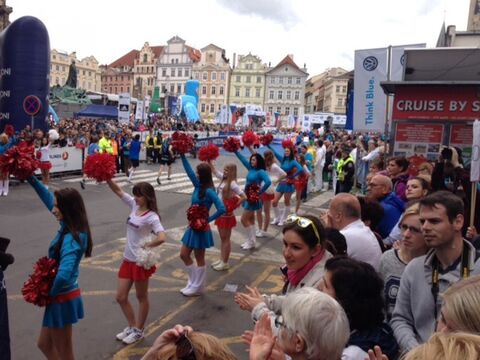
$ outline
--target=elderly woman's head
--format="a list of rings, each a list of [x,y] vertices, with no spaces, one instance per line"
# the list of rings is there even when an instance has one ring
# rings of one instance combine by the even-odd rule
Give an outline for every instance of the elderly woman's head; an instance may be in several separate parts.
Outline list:
[[[285,353],[290,356],[301,353],[305,354],[307,359],[323,360],[340,359],[342,352],[346,345],[350,334],[348,320],[343,309],[335,299],[313,288],[302,288],[287,295],[282,305],[281,317],[277,318],[277,323],[280,327],[278,338],[278,343]]]

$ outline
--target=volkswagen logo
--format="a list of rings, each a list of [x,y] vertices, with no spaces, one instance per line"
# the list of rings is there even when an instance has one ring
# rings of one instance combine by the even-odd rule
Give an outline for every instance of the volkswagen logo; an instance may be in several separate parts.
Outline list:
[[[364,69],[368,71],[372,71],[376,69],[378,65],[378,61],[377,58],[373,56],[368,56],[370,57],[365,58],[363,62],[363,65]]]
[[[400,59],[400,64],[403,66],[405,63],[405,54],[403,54]]]

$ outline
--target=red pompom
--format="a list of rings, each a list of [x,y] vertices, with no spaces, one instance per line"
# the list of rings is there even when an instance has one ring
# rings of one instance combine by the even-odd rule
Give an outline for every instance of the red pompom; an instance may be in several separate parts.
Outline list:
[[[233,197],[226,199],[224,199],[224,203],[226,210],[226,214],[230,214],[233,213],[236,208],[240,205],[238,196],[233,196]]]
[[[189,223],[190,228],[196,231],[207,231],[209,228],[208,218],[209,216],[209,211],[207,207],[202,205],[195,204],[191,205],[187,211],[187,219]]]
[[[273,135],[270,133],[266,133],[268,134],[262,135],[260,138],[260,142],[263,144],[261,145],[266,145],[264,146],[271,144],[273,140]]]
[[[4,129],[4,133],[10,137],[12,137],[13,136],[15,131],[14,132],[14,128],[11,124],[7,124]]]
[[[247,131],[243,134],[242,138],[242,142],[243,142],[245,146],[249,147],[253,145],[257,139],[257,138],[256,134],[252,131]]]
[[[115,156],[107,153],[97,153],[87,157],[84,167],[84,172],[88,177],[93,178],[98,182],[107,181],[112,179],[116,172]]]
[[[175,132],[172,136],[172,147],[175,152],[180,154],[184,154],[189,153],[192,149],[194,145],[193,138],[189,135],[183,132]]]
[[[246,193],[247,199],[249,203],[256,203],[260,201],[260,186],[256,183],[252,183],[248,185],[246,189]]]
[[[240,146],[240,142],[238,138],[234,137],[228,137],[228,138],[224,140],[224,142],[223,146],[226,152],[235,152],[239,150]]]
[[[34,146],[26,143],[22,143],[7,150],[0,158],[0,170],[5,173],[11,173],[17,178],[21,180],[25,180],[34,174],[35,170],[39,167],[39,161],[35,157],[34,151]]]
[[[52,299],[49,295],[49,292],[57,273],[58,269],[56,260],[45,257],[43,257],[38,260],[34,266],[34,270],[32,274],[30,274],[29,278],[24,284],[22,290],[22,294],[25,300],[28,302],[41,307],[50,304]]]
[[[294,142],[293,144],[292,140],[288,139],[284,139],[282,142],[282,146],[284,149],[287,148],[294,149],[295,147]]]
[[[36,154],[36,159],[40,160],[41,158],[41,157],[42,154],[40,150],[37,150],[35,156]]]
[[[211,143],[208,144],[200,148],[198,155],[199,160],[202,161],[209,161],[214,160],[218,158],[220,154],[218,146],[215,145]]]

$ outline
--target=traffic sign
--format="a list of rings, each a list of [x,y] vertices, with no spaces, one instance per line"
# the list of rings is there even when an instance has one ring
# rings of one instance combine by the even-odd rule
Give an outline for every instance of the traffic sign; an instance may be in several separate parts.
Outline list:
[[[40,98],[34,95],[30,95],[26,96],[23,102],[23,109],[27,115],[34,116],[40,112],[42,104]]]

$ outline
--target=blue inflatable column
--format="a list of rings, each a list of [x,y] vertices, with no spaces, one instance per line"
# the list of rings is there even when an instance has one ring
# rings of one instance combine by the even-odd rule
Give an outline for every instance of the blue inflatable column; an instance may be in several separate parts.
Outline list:
[[[8,26],[0,35],[0,132],[4,130],[5,125],[10,124],[14,126],[15,130],[19,131],[32,124],[32,119],[35,128],[47,130],[47,126],[50,63],[50,48],[48,32],[45,26],[38,18],[27,16],[18,19]]]

